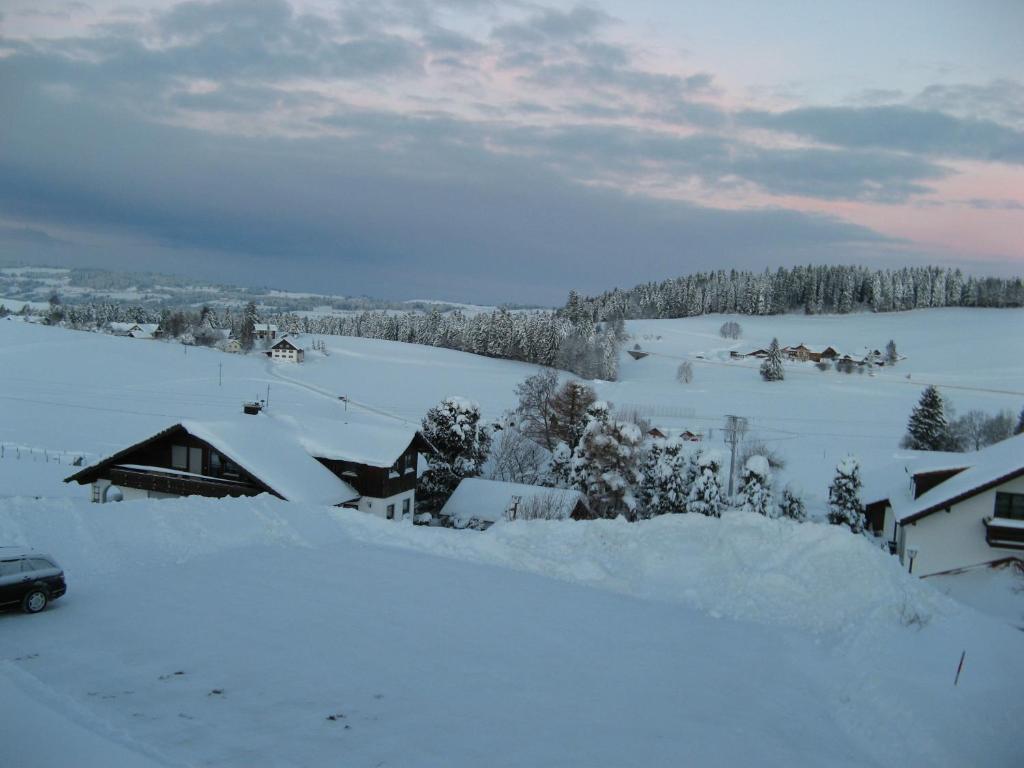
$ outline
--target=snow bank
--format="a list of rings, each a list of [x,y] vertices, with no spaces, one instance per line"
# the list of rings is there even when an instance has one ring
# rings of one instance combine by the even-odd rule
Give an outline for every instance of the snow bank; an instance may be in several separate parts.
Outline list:
[[[383,520],[354,511],[289,504],[266,498],[216,501],[189,499],[97,505],[67,500],[0,500],[0,543],[31,546],[53,553],[73,578],[74,571],[107,573],[135,565],[181,563],[195,556],[251,546],[329,547],[336,542],[353,539],[378,545],[399,546],[439,556],[512,568],[648,599],[691,605],[714,616],[803,628],[818,632],[840,631],[869,621],[904,622],[915,616],[924,619],[951,608],[952,603],[926,585],[903,574],[896,561],[863,538],[837,526],[768,519],[760,515],[735,512],[716,520],[699,515],[669,515],[634,524],[623,521],[535,521],[497,524],[484,533],[416,527]]]
[[[873,620],[900,624],[957,609],[950,601],[919,581],[906,576],[896,561],[864,538],[837,526],[769,519],[757,514],[732,512],[719,519],[696,515],[668,515],[634,524],[623,521],[535,521],[499,524],[482,533],[404,528],[394,531],[381,531],[378,526],[358,517],[349,523],[350,533],[378,543],[392,542],[447,556],[496,564],[649,599],[688,604],[714,616],[799,627],[818,632],[845,630]]]

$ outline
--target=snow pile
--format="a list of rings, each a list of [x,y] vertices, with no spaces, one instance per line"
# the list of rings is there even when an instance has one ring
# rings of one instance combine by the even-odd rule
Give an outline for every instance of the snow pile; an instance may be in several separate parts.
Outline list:
[[[223,500],[187,499],[95,505],[67,500],[6,500],[0,503],[0,543],[35,547],[52,553],[72,575],[74,571],[108,573],[130,566],[184,563],[194,557],[253,546],[329,547],[350,539],[386,546],[400,546],[443,557],[502,566],[648,599],[691,605],[714,616],[802,628],[818,632],[841,631],[872,620],[899,623],[914,615],[925,619],[951,605],[942,595],[903,573],[894,559],[845,528],[732,512],[719,519],[696,515],[668,515],[637,523],[618,520],[501,522],[484,533],[415,527],[382,520],[355,511],[288,504],[265,496],[255,499]]]

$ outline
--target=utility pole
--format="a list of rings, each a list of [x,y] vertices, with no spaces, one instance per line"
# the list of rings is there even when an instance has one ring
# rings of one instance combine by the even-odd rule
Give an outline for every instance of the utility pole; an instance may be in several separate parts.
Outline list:
[[[739,442],[747,430],[747,418],[733,415],[726,415],[726,422],[724,428],[724,438],[726,443],[730,445],[731,449],[728,488],[728,494],[730,498],[734,495],[734,479],[737,447]]]
[[[269,409],[270,395],[270,386],[268,383],[267,388],[267,390],[265,403],[265,407]]]
[[[218,370],[219,368],[218,377],[218,386],[221,387],[222,385],[222,363],[218,363]]]

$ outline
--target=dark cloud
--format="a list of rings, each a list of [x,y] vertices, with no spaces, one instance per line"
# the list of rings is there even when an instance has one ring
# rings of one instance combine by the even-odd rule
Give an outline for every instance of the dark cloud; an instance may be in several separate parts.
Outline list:
[[[1014,200],[1004,199],[970,198],[959,202],[972,208],[979,210],[1024,211],[1024,203]]]
[[[1024,133],[988,120],[958,118],[944,113],[905,106],[891,105],[872,107],[806,107],[777,113],[750,111],[741,113],[737,119],[745,125],[791,133],[835,146],[859,148],[875,148],[920,154],[1008,163],[1024,163]]]
[[[506,43],[534,45],[577,40],[589,37],[599,29],[610,23],[611,18],[601,10],[586,6],[577,6],[566,12],[552,9],[542,10],[523,21],[500,25],[491,32],[493,37]]]
[[[164,271],[202,264],[203,275],[223,262],[223,279],[237,278],[239,263],[258,265],[260,282],[303,288],[313,279],[321,289],[407,297],[425,293],[482,300],[559,300],[570,286],[589,290],[718,265],[726,257],[730,266],[805,261],[822,248],[839,258],[886,246],[885,240],[869,230],[829,218],[784,211],[721,211],[576,186],[538,161],[489,152],[477,145],[480,128],[448,118],[349,112],[332,121],[345,129],[345,137],[298,140],[241,138],[155,124],[100,102],[68,103],[48,98],[23,81],[5,92],[10,109],[0,150],[0,209],[8,218],[41,228],[58,221],[63,228],[119,237],[134,244],[105,249],[90,260]],[[13,64],[9,58],[0,62],[0,79]]]

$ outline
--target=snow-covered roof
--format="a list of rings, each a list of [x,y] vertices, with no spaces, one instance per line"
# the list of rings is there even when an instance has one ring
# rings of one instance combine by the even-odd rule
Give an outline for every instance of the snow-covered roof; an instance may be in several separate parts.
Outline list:
[[[310,454],[319,458],[346,461],[382,468],[391,467],[418,437],[417,425],[360,413],[350,412],[343,422],[319,419],[308,423],[286,416],[274,416],[282,422],[291,424],[305,450]],[[423,445],[420,450],[426,450],[427,446]]]
[[[272,331],[276,332],[278,330],[278,326],[276,324],[266,323],[254,323],[254,331],[261,331],[265,332]]]
[[[967,467],[967,454],[955,452],[919,451],[909,449],[895,452],[885,462],[862,465],[862,482],[861,499],[867,504],[888,500],[895,507],[913,500],[911,481],[913,475],[929,472]]]
[[[241,414],[229,420],[213,422],[187,420],[180,423],[186,431],[214,447],[287,500],[328,505],[336,505],[359,498],[358,492],[331,472],[306,451],[300,442],[298,434],[286,424],[266,414],[250,415]]]
[[[554,516],[567,519],[580,501],[586,504],[585,497],[578,491],[474,478],[467,478],[462,480],[439,514],[458,521],[467,522],[472,519],[494,523],[505,519],[505,514],[516,496],[520,499],[521,509],[537,500],[550,505]]]
[[[303,350],[303,347],[298,343],[298,339],[294,337],[289,337],[287,336],[282,338],[272,345],[270,349],[280,349],[285,347],[289,347],[296,350]]]
[[[1024,474],[1024,435],[1019,435],[994,444],[976,452],[963,454],[964,461],[959,465],[967,468],[929,490],[918,498],[902,504],[894,504],[894,512],[899,522],[909,522],[970,497],[988,488]]]

